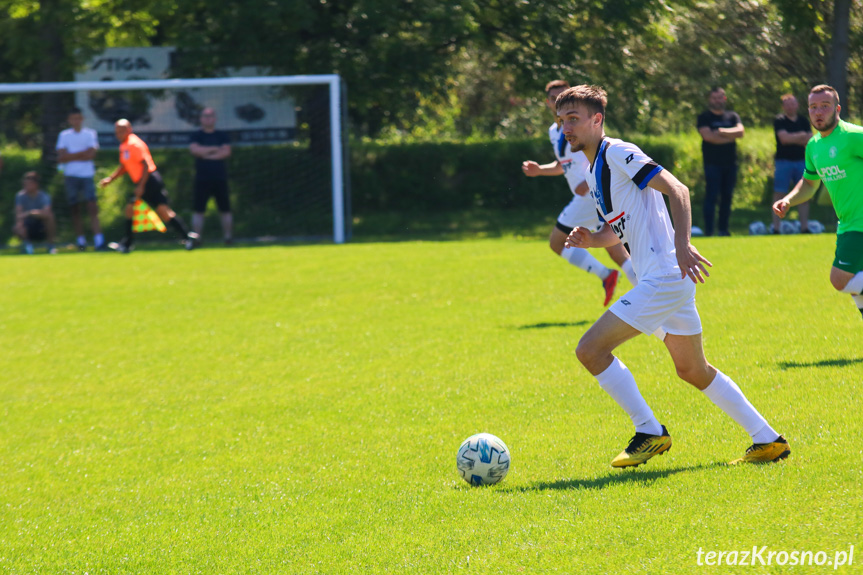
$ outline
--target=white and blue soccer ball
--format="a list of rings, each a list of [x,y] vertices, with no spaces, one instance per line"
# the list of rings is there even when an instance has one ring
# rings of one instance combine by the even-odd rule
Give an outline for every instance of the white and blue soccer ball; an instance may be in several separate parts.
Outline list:
[[[457,466],[459,474],[464,480],[474,486],[495,484],[503,480],[509,470],[510,462],[510,455],[509,450],[503,441],[494,435],[487,433],[479,433],[468,438],[461,445],[457,454]]]

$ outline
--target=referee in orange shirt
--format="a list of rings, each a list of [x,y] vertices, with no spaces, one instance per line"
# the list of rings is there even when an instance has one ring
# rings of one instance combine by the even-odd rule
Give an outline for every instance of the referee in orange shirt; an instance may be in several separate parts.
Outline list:
[[[142,199],[157,212],[160,218],[174,228],[183,237],[186,250],[192,250],[198,242],[198,234],[190,232],[179,216],[170,208],[165,192],[165,186],[145,142],[133,133],[131,123],[125,119],[120,119],[114,124],[116,137],[120,141],[119,156],[120,165],[110,176],[100,180],[100,186],[105,187],[125,173],[129,175],[131,181],[135,184],[134,197],[130,198],[125,208],[126,226],[126,236],[120,243],[119,252],[128,253],[133,249],[133,205],[135,200]]]

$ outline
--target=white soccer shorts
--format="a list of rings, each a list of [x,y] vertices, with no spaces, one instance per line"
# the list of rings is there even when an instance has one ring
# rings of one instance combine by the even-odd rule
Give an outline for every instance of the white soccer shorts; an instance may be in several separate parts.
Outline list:
[[[557,219],[558,223],[568,228],[583,227],[593,231],[599,230],[600,224],[596,209],[596,205],[592,197],[574,195],[572,200],[562,211]]]
[[[688,278],[670,277],[668,278],[640,278],[637,285],[618,300],[608,309],[624,322],[647,335],[656,335],[660,340],[664,340],[665,334],[688,336],[702,333],[702,325],[695,304],[695,284]]]

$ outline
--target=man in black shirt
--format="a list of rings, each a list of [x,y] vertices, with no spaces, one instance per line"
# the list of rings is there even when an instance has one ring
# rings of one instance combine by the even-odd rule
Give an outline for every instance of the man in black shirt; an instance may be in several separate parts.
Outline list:
[[[204,225],[204,214],[210,196],[214,197],[220,214],[224,240],[226,244],[232,243],[232,227],[233,221],[230,204],[227,174],[227,159],[231,154],[230,138],[227,133],[215,129],[216,114],[213,108],[206,108],[201,111],[200,121],[201,129],[192,134],[189,150],[195,158],[196,172],[194,183],[194,191],[192,228],[201,237]]]
[[[704,215],[705,233],[709,236],[714,234],[714,221],[717,199],[719,200],[719,235],[726,236],[730,235],[729,226],[732,198],[737,176],[736,139],[744,137],[744,128],[739,115],[735,112],[725,110],[726,96],[724,89],[715,86],[710,92],[708,99],[708,109],[697,117],[697,129],[702,138],[702,148],[706,188],[706,195],[704,203]]]
[[[783,113],[778,115],[774,120],[774,129],[776,141],[775,167],[774,178],[774,203],[783,198],[796,183],[802,178],[805,165],[805,147],[811,136],[811,129],[808,118],[798,115],[798,100],[791,94],[784,94],[782,98]],[[809,205],[807,201],[797,206],[802,233],[809,233],[808,225]],[[779,234],[779,218],[774,212],[773,216],[772,233]]]

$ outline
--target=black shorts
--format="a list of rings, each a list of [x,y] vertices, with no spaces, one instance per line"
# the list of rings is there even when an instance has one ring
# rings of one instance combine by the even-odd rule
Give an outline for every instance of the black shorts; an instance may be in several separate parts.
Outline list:
[[[159,205],[168,204],[168,200],[165,188],[164,183],[158,171],[149,173],[149,177],[145,185],[144,193],[142,198],[154,211]],[[130,198],[130,203],[134,203],[134,196]]]
[[[27,240],[32,241],[44,241],[47,237],[47,232],[42,219],[35,216],[27,216],[24,221],[24,227],[26,232]]]
[[[227,179],[200,179],[196,178],[194,182],[193,211],[196,213],[204,213],[210,197],[215,198],[219,212],[226,213],[231,211],[228,184]]]

